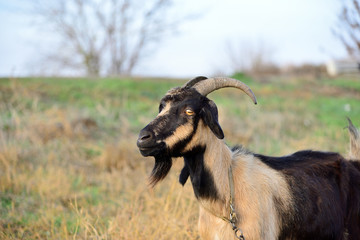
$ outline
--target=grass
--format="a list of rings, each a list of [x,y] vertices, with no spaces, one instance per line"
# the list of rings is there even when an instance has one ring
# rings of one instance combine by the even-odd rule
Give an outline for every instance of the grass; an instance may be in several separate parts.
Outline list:
[[[360,89],[360,83],[359,79],[355,78],[349,79],[338,78],[340,79],[335,79],[331,81],[325,83],[328,84],[326,85],[339,87],[341,88],[352,91],[355,90],[359,91]]]
[[[185,80],[147,79],[83,79],[37,78],[11,79],[0,79],[0,239],[198,239],[197,222],[198,206],[190,185],[182,186],[176,182],[182,166],[182,159],[176,160],[168,178],[151,190],[146,181],[154,161],[140,156],[135,144],[138,132],[157,114],[159,100],[170,88],[184,84]],[[347,124],[346,116],[350,117],[356,125],[360,126],[360,95],[359,80],[349,79],[327,79],[317,80],[295,79],[274,79],[263,84],[241,74],[236,76],[248,84],[256,94],[259,103],[255,106],[247,96],[234,89],[226,89],[212,93],[208,96],[215,101],[219,109],[220,122],[229,145],[242,144],[251,150],[263,154],[280,155],[303,149],[315,149],[337,151],[346,155],[348,146],[348,135],[344,128]]]

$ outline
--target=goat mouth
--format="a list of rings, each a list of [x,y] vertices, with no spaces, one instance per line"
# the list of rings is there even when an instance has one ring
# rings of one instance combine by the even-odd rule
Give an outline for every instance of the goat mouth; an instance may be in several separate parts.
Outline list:
[[[138,146],[140,153],[145,157],[150,156],[154,156],[158,155],[165,150],[165,145],[164,143],[160,143],[152,146],[145,146],[147,147]]]

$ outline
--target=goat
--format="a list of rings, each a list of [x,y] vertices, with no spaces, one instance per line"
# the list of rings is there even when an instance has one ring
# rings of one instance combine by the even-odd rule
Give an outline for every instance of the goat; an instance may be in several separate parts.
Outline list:
[[[218,111],[214,102],[206,97],[211,92],[224,87],[234,87],[242,90],[256,103],[255,95],[247,85],[234,79],[197,77],[183,86],[169,90],[161,100],[157,117],[141,130],[136,144],[143,156],[154,156],[155,164],[150,177],[150,182],[153,186],[167,175],[172,165],[172,157],[184,157],[184,167],[180,174],[179,181],[183,186],[190,175],[195,196],[200,204],[198,227],[201,239],[267,239],[360,239],[360,155],[359,134],[349,120],[352,159],[348,160],[337,153],[306,150],[282,157],[272,157],[253,153],[241,147],[229,148],[223,140],[224,134],[218,120]]]

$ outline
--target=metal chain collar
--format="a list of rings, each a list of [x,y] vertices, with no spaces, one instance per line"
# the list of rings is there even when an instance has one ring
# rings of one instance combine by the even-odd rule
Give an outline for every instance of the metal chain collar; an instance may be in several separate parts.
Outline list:
[[[240,240],[245,240],[245,238],[241,229],[236,226],[237,217],[233,203],[234,189],[233,177],[231,165],[228,170],[229,184],[230,190],[229,207],[230,205],[229,218],[222,216],[217,215],[215,212],[208,208],[203,205],[201,201],[199,201],[203,208],[216,217],[217,217],[231,224],[233,230],[236,238]]]
[[[230,166],[228,172],[229,181],[230,193],[230,197],[229,202],[230,208],[229,221],[232,226],[232,228],[234,232],[236,238],[241,240],[245,240],[245,238],[241,229],[236,226],[237,217],[233,203],[234,191],[234,187],[232,169],[230,164]]]

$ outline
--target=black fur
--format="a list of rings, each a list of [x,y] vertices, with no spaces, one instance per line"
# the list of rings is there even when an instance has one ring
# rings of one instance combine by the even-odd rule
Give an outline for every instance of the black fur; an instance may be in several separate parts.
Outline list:
[[[204,157],[205,147],[199,146],[184,156],[184,160],[185,164],[183,171],[184,173],[189,172],[190,177],[195,195],[198,198],[213,200],[219,200],[219,195],[215,185],[214,179],[211,171],[206,168],[204,164]],[[185,178],[181,178],[182,181],[186,180]]]
[[[188,167],[184,161],[184,166],[182,170],[181,171],[179,178],[179,182],[184,186],[188,179],[190,175],[190,171]]]
[[[309,151],[301,151],[289,156],[281,157],[270,157],[257,154],[253,154],[270,167],[281,172],[285,177],[289,185],[294,200],[292,212],[284,212],[280,201],[275,201],[283,224],[279,239],[343,239],[348,232],[350,239],[358,239],[353,236],[360,237],[360,226],[355,224],[360,224],[360,173],[353,164],[345,159],[340,155],[336,153]]]
[[[218,113],[217,108],[214,102],[212,101],[208,101],[210,102],[207,102],[205,107],[202,108],[201,113],[200,113],[203,119],[205,124],[209,127],[217,138],[222,139],[224,138],[224,134],[218,122]]]
[[[165,154],[159,154],[154,157],[155,159],[155,163],[152,172],[150,176],[150,185],[155,186],[156,184],[157,183],[166,177],[170,170],[172,166],[172,159],[169,155]]]
[[[181,153],[188,143],[190,142],[194,135],[196,131],[196,126],[188,137],[183,140],[176,143],[171,149],[167,148],[165,148],[158,154],[154,156],[155,158],[155,164],[150,177],[150,182],[152,186],[154,186],[160,181],[166,177],[170,170],[172,165],[172,157],[179,157],[182,155]]]
[[[171,107],[165,115],[159,116],[147,125],[140,133],[139,138],[140,139],[149,133],[147,138],[143,138],[144,140],[138,140],[138,146],[141,152],[145,156],[155,156],[155,164],[150,179],[153,186],[165,177],[168,173],[172,165],[171,157],[182,157],[186,154],[190,160],[190,154],[184,151],[186,147],[196,133],[200,119],[210,128],[217,137],[222,139],[224,136],[223,132],[218,122],[218,112],[215,103],[200,94],[195,90],[191,88],[186,88],[181,90],[179,88],[171,90],[177,92],[177,94],[168,94],[160,101],[159,112],[171,101]],[[192,132],[186,138],[179,141],[171,148],[167,146],[162,141],[172,135],[178,127],[190,123],[192,124]],[[190,169],[187,174],[187,164],[185,163],[184,171],[179,180],[184,185],[190,174]],[[195,116],[188,116],[184,113],[186,108],[190,108],[195,112]],[[202,178],[210,178],[207,170],[202,168]],[[201,77],[194,80],[194,85],[198,81],[205,79]],[[194,175],[194,171],[192,179],[197,179]],[[197,152],[190,149],[189,152]],[[201,193],[199,195],[208,195]]]

